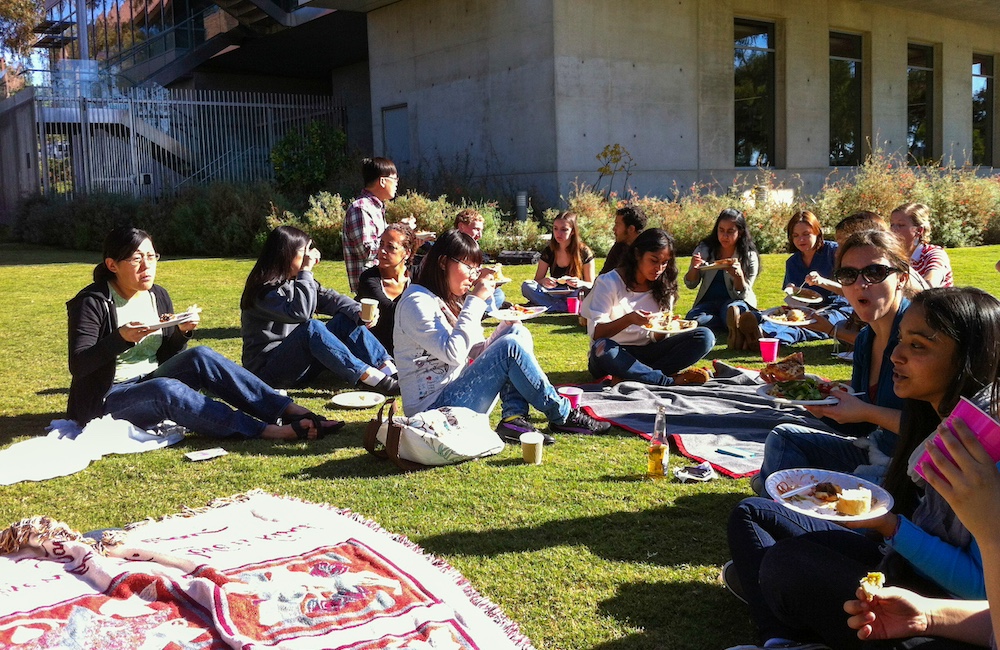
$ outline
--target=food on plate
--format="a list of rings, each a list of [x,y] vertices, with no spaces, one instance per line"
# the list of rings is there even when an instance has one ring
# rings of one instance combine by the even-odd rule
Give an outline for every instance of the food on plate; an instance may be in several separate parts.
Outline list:
[[[804,301],[821,301],[822,297],[819,293],[808,289],[797,289],[790,294],[792,298]]]
[[[669,312],[659,312],[651,315],[649,322],[643,326],[644,328],[661,332],[676,332],[697,327],[697,321],[683,319],[676,315]]]
[[[836,509],[838,513],[851,516],[867,514],[871,509],[872,492],[867,488],[860,487],[851,489],[843,489],[836,503]]]
[[[839,500],[839,496],[842,491],[842,487],[830,482],[823,482],[816,485],[813,491],[813,496],[822,501],[827,502],[834,502]]]
[[[774,362],[767,364],[760,374],[761,378],[768,383],[774,383],[805,379],[805,368],[803,356],[801,352],[796,352]]]
[[[493,273],[495,282],[499,284],[500,283],[508,282],[510,280],[503,273],[503,265],[499,263],[488,266],[483,266],[482,269]]]
[[[880,589],[884,588],[885,578],[884,574],[880,572],[870,572],[860,580],[860,586],[865,595],[867,600],[871,601]]]
[[[557,278],[554,280],[557,284],[562,285],[566,285],[568,284],[569,276],[565,276]]]
[[[792,323],[801,323],[807,320],[808,316],[804,310],[798,308],[786,306],[780,306],[767,313],[768,318],[774,321]]]
[[[514,303],[511,307],[512,310],[518,313],[525,314],[529,314],[534,313],[535,309],[533,307],[520,305]]]

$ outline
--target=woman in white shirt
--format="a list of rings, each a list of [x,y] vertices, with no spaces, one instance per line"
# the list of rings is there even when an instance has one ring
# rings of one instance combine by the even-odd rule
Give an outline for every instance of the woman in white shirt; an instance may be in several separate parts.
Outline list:
[[[708,379],[707,371],[696,369],[681,372],[707,355],[715,344],[714,334],[707,327],[699,327],[668,337],[645,328],[658,312],[671,312],[678,295],[678,278],[673,237],[660,228],[643,231],[632,244],[622,264],[615,271],[599,276],[581,308],[581,316],[587,319],[589,335],[593,341],[589,356],[589,370],[596,377],[611,375],[622,379],[663,386],[703,383]]]

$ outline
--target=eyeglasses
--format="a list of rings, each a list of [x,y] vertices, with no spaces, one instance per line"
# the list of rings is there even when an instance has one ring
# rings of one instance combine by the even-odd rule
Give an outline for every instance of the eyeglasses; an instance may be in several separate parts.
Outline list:
[[[481,271],[481,267],[477,265],[473,265],[461,260],[456,258],[450,257],[451,260],[457,263],[465,268],[472,277],[476,275]]]
[[[160,258],[160,253],[145,253],[147,254],[138,253],[126,260],[129,264],[135,267],[140,267],[144,260],[147,265],[154,265]]]
[[[872,264],[860,269],[856,269],[851,267],[842,267],[836,270],[833,274],[833,278],[843,286],[849,286],[854,284],[860,276],[869,284],[878,284],[883,282],[890,274],[902,272],[896,268],[881,264]]]
[[[395,182],[398,183],[399,179],[398,175],[394,175],[390,176],[384,176],[383,178],[387,179],[385,180],[390,180]]]

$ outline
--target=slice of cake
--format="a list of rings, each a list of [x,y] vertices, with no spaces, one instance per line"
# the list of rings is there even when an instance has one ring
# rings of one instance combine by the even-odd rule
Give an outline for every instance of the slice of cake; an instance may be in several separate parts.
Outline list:
[[[868,513],[871,509],[871,499],[872,495],[870,490],[863,487],[852,489],[843,489],[836,504],[836,509],[838,513],[845,515],[860,515]]]

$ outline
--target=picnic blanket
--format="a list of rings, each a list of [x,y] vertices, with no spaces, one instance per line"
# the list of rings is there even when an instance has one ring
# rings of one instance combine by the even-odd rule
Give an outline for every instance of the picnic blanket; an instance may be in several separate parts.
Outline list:
[[[143,452],[175,444],[184,439],[185,428],[168,421],[149,431],[140,429],[126,421],[114,419],[110,414],[90,421],[82,430],[74,420],[53,420],[48,428],[49,433],[44,437],[31,439],[14,444],[0,451],[0,485],[9,485],[24,481],[40,481],[76,473],[83,470],[92,462],[110,454],[126,454]]]
[[[155,522],[136,523],[124,531],[107,532],[96,544],[50,519],[39,517],[21,521],[0,534],[0,647],[68,650],[102,648],[157,650],[165,647],[192,650],[231,648],[250,650],[262,648],[364,650],[408,648],[457,650],[531,648],[530,641],[491,603],[477,594],[458,572],[406,540],[349,511],[254,491]]]
[[[737,479],[759,473],[763,457],[764,442],[769,432],[778,424],[791,423],[803,425],[826,431],[834,431],[822,421],[800,407],[777,405],[773,399],[755,394],[760,382],[756,372],[742,370],[716,362],[716,377],[704,385],[660,387],[625,381],[614,386],[586,385],[580,403],[597,417],[611,421],[617,426],[649,439],[652,433],[657,407],[662,404],[667,407],[669,435],[682,455],[699,462],[707,461],[720,473]],[[718,448],[735,448],[750,454],[747,459],[719,452]]]

